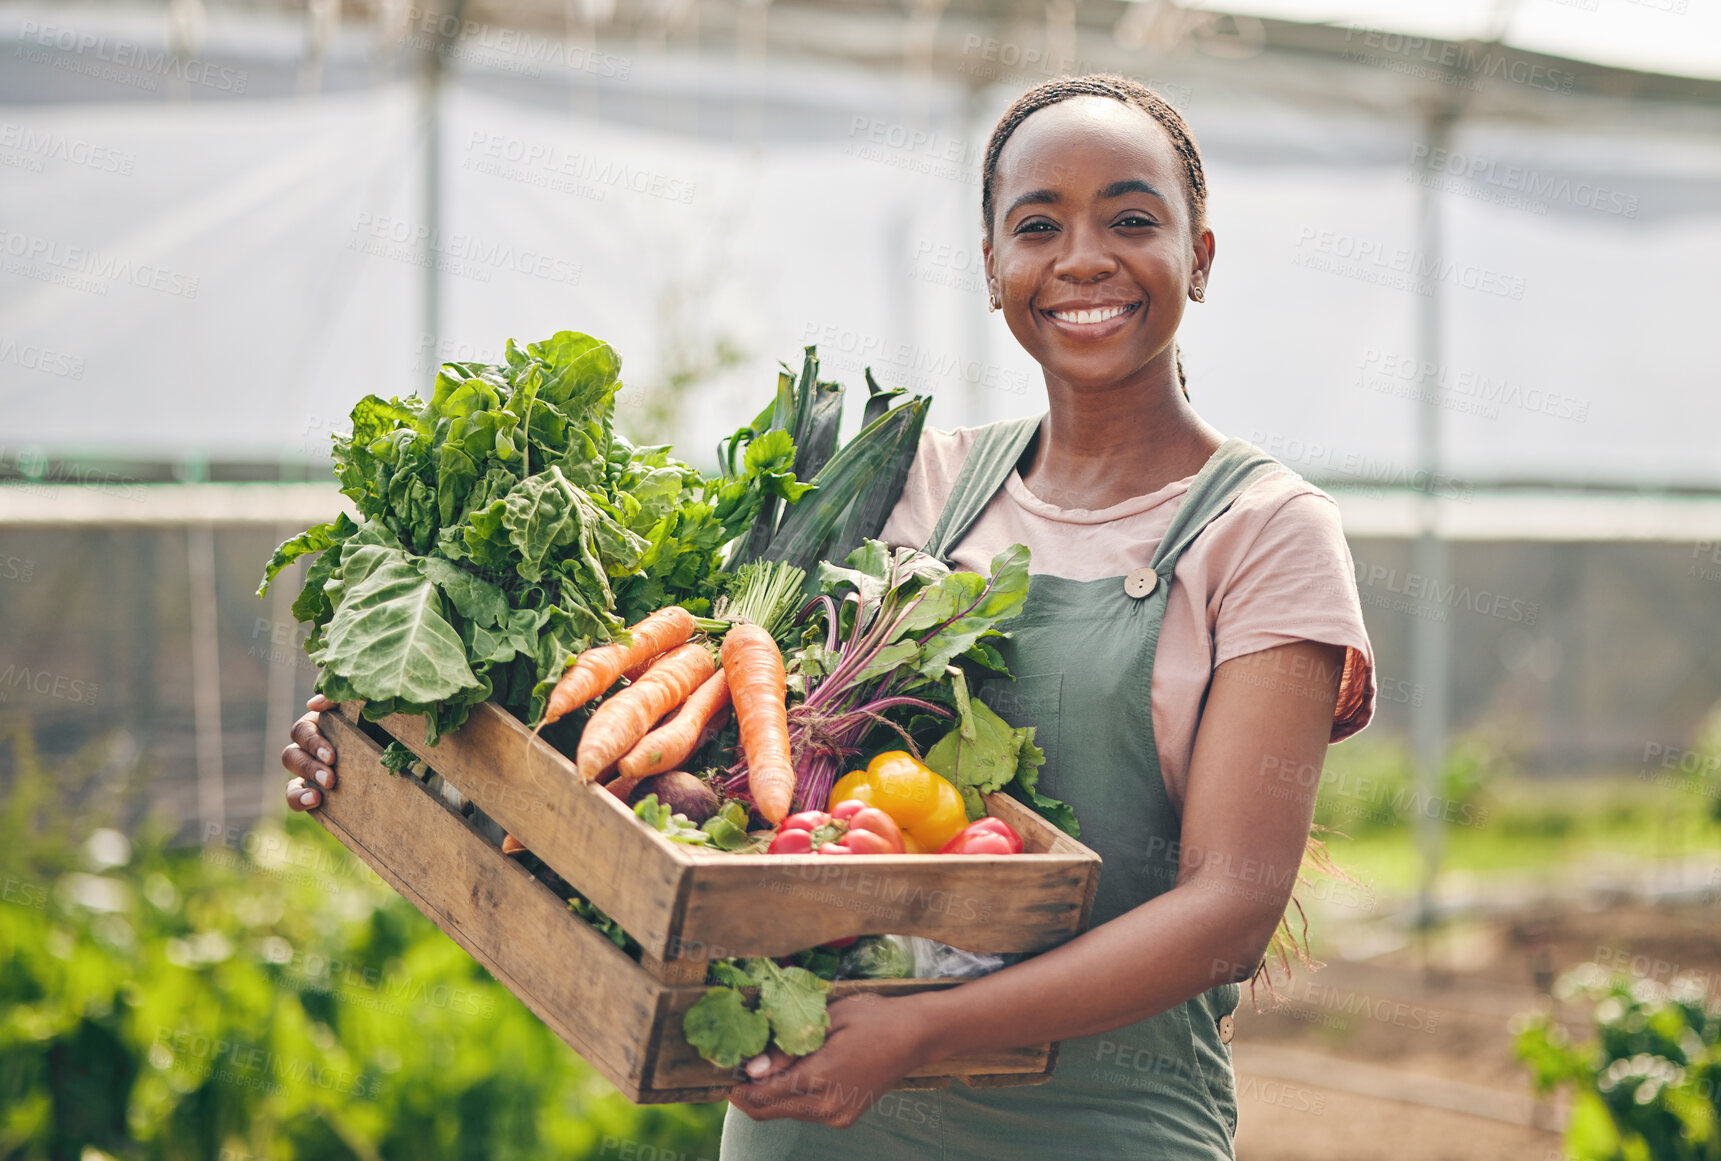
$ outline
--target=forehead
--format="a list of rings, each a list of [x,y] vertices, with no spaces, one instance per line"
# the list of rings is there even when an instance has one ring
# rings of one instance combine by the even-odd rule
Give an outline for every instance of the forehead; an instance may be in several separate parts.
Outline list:
[[[1012,191],[1101,183],[1136,176],[1153,178],[1161,188],[1181,188],[1181,162],[1165,128],[1147,112],[1111,98],[1083,95],[1040,108],[1023,120],[1011,135],[999,157],[997,206],[1001,212],[1007,205]]]

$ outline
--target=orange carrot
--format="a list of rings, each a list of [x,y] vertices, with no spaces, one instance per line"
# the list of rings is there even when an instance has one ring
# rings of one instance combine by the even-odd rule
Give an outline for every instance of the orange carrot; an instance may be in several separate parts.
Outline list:
[[[688,698],[716,669],[709,650],[698,644],[684,644],[658,659],[637,682],[609,698],[593,714],[581,734],[576,754],[576,764],[584,780],[591,781],[608,769],[673,708]]]
[[[503,855],[510,855],[521,852],[527,849],[522,843],[511,834],[504,834],[501,848]]]
[[[648,733],[619,760],[618,768],[621,775],[632,780],[675,769],[695,749],[707,724],[731,702],[726,673],[720,669],[696,689],[672,718]]]
[[[637,669],[653,658],[689,641],[696,628],[693,616],[680,606],[668,606],[653,613],[631,628],[629,643],[599,646],[582,653],[560,678],[550,695],[540,730],[604,692],[626,671]]]
[[[726,632],[721,651],[739,729],[740,747],[748,763],[749,788],[756,808],[772,824],[781,822],[789,812],[795,785],[795,773],[791,762],[786,701],[786,677],[782,656],[770,633],[755,625],[738,622]]]

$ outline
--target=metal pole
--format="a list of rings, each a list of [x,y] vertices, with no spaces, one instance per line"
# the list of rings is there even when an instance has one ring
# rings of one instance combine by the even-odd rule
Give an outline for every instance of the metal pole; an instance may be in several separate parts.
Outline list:
[[[1441,362],[1443,322],[1440,280],[1434,276],[1418,287],[1416,336],[1420,381],[1417,423],[1418,536],[1413,547],[1413,571],[1423,578],[1424,592],[1446,592],[1450,568],[1448,547],[1439,530],[1437,480],[1441,464]],[[1413,620],[1411,662],[1414,681],[1423,697],[1412,709],[1411,746],[1421,803],[1439,802],[1449,717],[1449,638],[1444,604],[1426,605]],[[1434,919],[1434,886],[1444,843],[1439,810],[1426,807],[1415,812],[1414,825],[1420,864],[1417,922],[1427,971],[1427,936]],[[1417,246],[1421,260],[1430,271],[1438,270],[1442,252],[1440,194],[1430,184],[1417,182],[1418,231]],[[1424,127],[1430,152],[1448,147],[1456,114],[1449,106],[1432,106],[1425,114]]]
[[[214,530],[211,524],[194,524],[187,527],[187,546],[191,624],[192,672],[198,815],[203,828],[200,837],[210,834],[209,824],[215,824],[215,834],[226,828],[222,742],[220,661],[216,596]]]
[[[421,72],[421,100],[425,130],[425,161],[423,175],[424,214],[427,240],[424,258],[423,309],[424,329],[434,352],[442,338],[440,278],[437,262],[442,209],[441,116],[442,80],[445,58],[453,47],[462,24],[465,0],[454,0],[450,20],[437,22],[438,36],[425,55]]]

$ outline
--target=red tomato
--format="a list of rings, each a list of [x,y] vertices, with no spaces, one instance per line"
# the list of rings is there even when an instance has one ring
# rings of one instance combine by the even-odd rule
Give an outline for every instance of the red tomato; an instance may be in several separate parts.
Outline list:
[[[995,855],[1018,854],[1023,851],[1023,843],[1019,835],[1006,823],[994,817],[986,817],[968,825],[946,844],[938,853],[945,854],[980,854]]]

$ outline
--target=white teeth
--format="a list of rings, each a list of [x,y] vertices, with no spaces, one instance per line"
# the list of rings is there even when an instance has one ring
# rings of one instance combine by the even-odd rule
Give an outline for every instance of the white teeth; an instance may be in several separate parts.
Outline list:
[[[1131,307],[1125,306],[1118,306],[1105,308],[1071,311],[1056,311],[1050,312],[1055,319],[1080,325],[1090,325],[1105,321],[1125,313]]]

